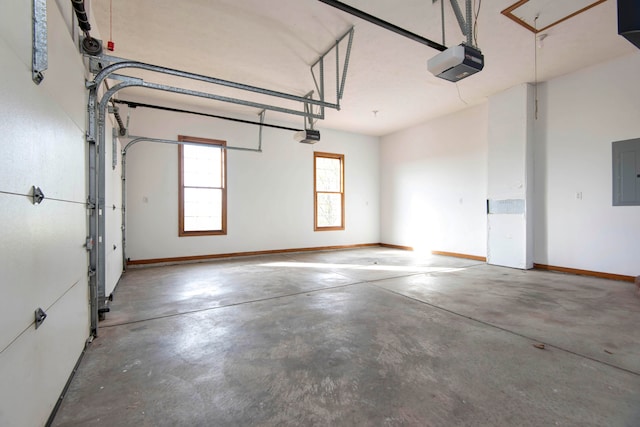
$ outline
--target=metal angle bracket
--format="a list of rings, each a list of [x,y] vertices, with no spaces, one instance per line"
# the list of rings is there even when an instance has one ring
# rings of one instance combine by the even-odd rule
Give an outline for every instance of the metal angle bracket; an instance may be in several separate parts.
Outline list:
[[[351,27],[348,31],[336,39],[335,44],[326,51],[311,65],[310,69],[314,82],[317,91],[321,101],[325,101],[324,74],[324,58],[335,50],[336,62],[336,98],[337,110],[340,110],[340,101],[343,96],[346,79],[349,63],[355,28]],[[343,40],[348,37],[344,61],[342,65],[342,70],[340,70],[340,54],[339,47]],[[316,76],[315,68],[318,67],[318,76]],[[323,114],[323,106],[321,109]]]
[[[32,41],[32,79],[37,86],[43,81],[44,77],[43,73],[48,67],[47,23],[46,0],[33,0],[32,23],[33,36]]]
[[[89,60],[89,69],[92,74],[96,74],[100,72],[104,68],[111,64],[116,63],[128,61],[128,59],[122,58],[102,53],[98,55],[85,55]]]
[[[89,55],[85,53],[84,57],[88,59],[89,63],[89,71],[95,75],[99,73],[108,66],[117,63],[126,62],[131,60],[123,58],[103,54],[95,55]],[[142,83],[144,79],[114,73],[110,73],[109,79],[123,81],[137,82]],[[95,81],[85,83],[87,88],[95,87]]]

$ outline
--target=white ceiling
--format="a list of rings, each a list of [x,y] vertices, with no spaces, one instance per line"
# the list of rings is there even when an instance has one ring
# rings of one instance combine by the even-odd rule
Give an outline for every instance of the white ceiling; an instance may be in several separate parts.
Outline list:
[[[112,55],[303,96],[315,87],[308,67],[354,24],[355,34],[341,111],[327,110],[326,119],[317,126],[373,135],[384,135],[423,121],[483,102],[488,96],[518,84],[535,80],[534,54],[537,48],[537,80],[542,81],[629,53],[638,52],[636,48],[617,34],[616,0],[608,0],[545,31],[546,37],[541,44],[536,43],[535,34],[499,13],[516,0],[484,0],[478,18],[477,42],[485,57],[485,70],[455,84],[436,78],[427,71],[426,60],[439,52],[428,47],[314,0],[93,0],[90,8],[104,43],[109,39],[110,3],[112,11],[112,38],[116,48]],[[430,0],[344,0],[347,4],[434,41],[442,43],[440,3]],[[171,106],[187,104],[200,111],[211,109],[228,111],[230,115],[259,113],[257,109],[140,89],[126,89],[118,93],[121,99],[144,95],[156,102]],[[224,95],[239,95],[219,86],[186,82],[155,74],[150,81],[194,88]],[[445,0],[446,46],[452,46],[464,41],[450,4]],[[302,118],[268,112],[266,121],[286,121],[302,127]],[[554,4],[572,2],[583,4],[584,0],[564,0],[560,2],[541,1],[541,8],[552,8]],[[328,81],[335,80],[335,63],[328,61]],[[264,100],[259,95],[251,96],[240,94],[245,99]],[[465,1],[458,0],[463,10]]]

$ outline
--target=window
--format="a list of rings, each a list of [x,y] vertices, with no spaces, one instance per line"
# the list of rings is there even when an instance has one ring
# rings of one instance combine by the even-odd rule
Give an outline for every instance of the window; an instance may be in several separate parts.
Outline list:
[[[314,203],[315,213],[314,217],[315,225],[315,231],[330,230],[344,230],[344,155],[338,154],[314,152]]]
[[[189,141],[197,145],[179,145],[179,236],[216,235],[226,235],[226,150],[220,147],[226,145],[225,141],[198,138],[180,135],[178,141]]]

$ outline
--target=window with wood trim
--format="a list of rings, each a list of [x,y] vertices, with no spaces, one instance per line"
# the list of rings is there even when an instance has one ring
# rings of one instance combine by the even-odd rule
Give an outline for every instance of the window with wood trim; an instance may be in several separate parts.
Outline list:
[[[178,140],[191,143],[178,145],[179,173],[179,236],[220,235],[226,235],[226,158],[225,141],[184,136],[180,135]]]
[[[314,152],[314,227],[315,231],[334,230],[345,230],[345,205],[344,182],[344,155],[340,154]]]

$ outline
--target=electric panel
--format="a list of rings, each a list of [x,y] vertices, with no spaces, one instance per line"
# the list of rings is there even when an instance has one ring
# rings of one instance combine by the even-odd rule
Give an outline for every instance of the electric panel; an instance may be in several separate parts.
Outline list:
[[[640,206],[640,138],[631,140],[617,141],[612,143],[613,161],[613,206]]]

